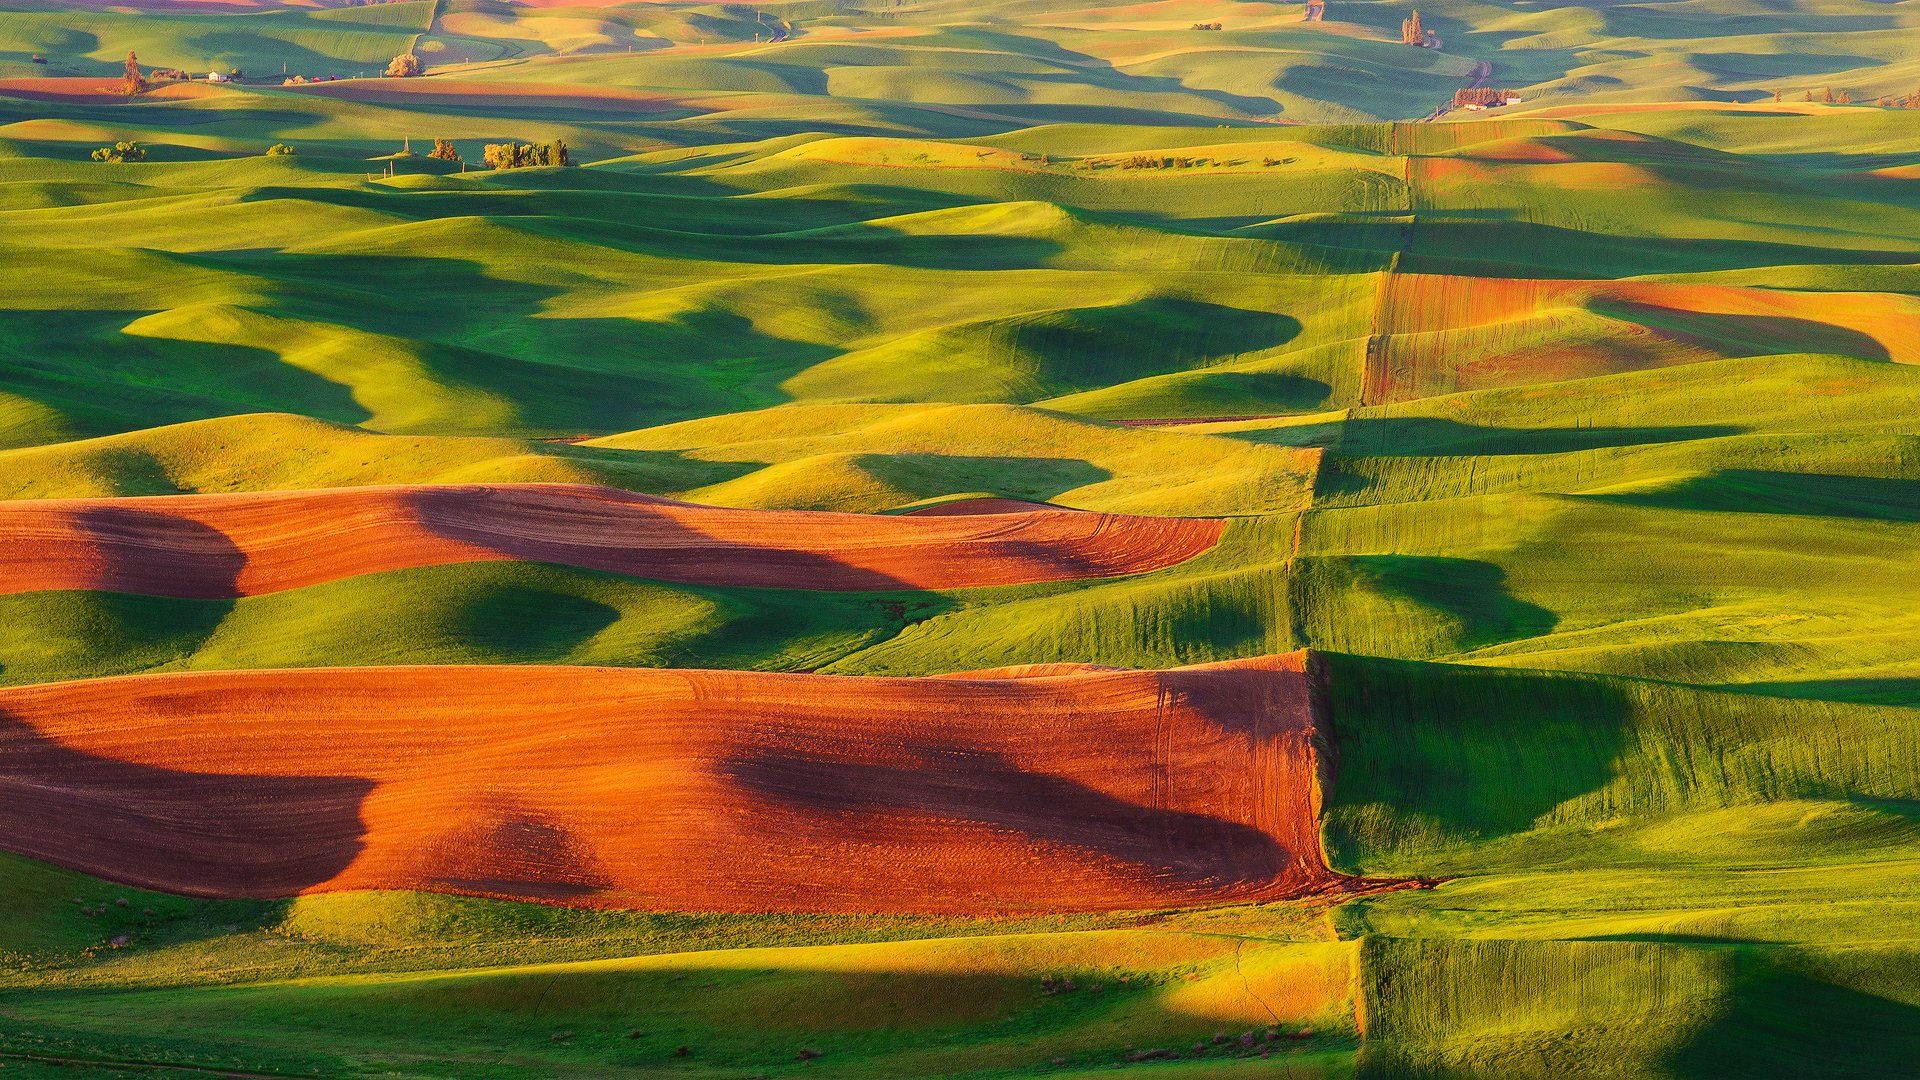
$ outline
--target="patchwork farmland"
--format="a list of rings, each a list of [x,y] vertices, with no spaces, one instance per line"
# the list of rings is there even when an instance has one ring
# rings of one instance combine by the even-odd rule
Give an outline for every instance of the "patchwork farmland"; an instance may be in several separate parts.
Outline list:
[[[1110,5],[578,0],[6,0],[0,34],[0,1076],[798,1077],[1257,1076],[1479,1080],[1920,1076],[1920,10],[1864,0],[1619,5],[1168,0]]]

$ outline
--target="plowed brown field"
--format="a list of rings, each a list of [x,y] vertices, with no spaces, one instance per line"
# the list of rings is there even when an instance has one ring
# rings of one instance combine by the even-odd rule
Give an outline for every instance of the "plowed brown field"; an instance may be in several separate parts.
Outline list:
[[[825,590],[940,589],[1114,576],[1165,568],[1209,550],[1221,536],[1223,521],[1040,510],[995,514],[886,516],[726,509],[577,485],[459,485],[96,499],[0,502],[0,592],[88,589],[193,598],[223,598],[274,592],[365,573],[462,562],[513,559],[557,563],[680,583]]]
[[[168,674],[0,690],[0,848],[123,882],[196,895],[268,897],[337,889],[427,889],[587,905],[689,910],[977,912],[1122,909],[1299,895],[1341,886],[1319,849],[1315,686],[1300,653],[1166,671],[1104,671],[1021,678],[883,679],[736,672],[532,667],[339,669]]]

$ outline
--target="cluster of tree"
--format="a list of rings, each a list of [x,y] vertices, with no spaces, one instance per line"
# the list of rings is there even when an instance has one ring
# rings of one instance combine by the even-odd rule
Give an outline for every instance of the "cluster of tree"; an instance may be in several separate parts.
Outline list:
[[[1207,158],[1193,158],[1181,156],[1166,156],[1155,154],[1136,154],[1120,160],[1119,164],[1122,169],[1144,168],[1149,169],[1172,168],[1186,168],[1198,165],[1209,165],[1215,163]]]
[[[1821,101],[1828,104],[1851,104],[1852,100],[1850,92],[1843,90],[1837,92],[1829,86],[1821,91],[1821,96],[1817,99],[1813,90],[1804,91],[1803,101],[1808,102]],[[1777,89],[1774,93],[1774,100],[1778,102],[1783,100],[1783,92]]]
[[[1192,24],[1191,29],[1198,31],[1218,31],[1223,30],[1223,23],[1217,22],[1202,22]]]
[[[557,139],[549,144],[487,144],[484,149],[484,160],[489,167],[496,169],[506,169],[539,166],[566,166],[571,164],[569,151],[563,141]]]
[[[1516,96],[1515,91],[1485,87],[1473,87],[1456,90],[1453,101],[1453,108],[1465,108],[1470,105],[1497,106],[1506,104],[1509,98]]]
[[[282,143],[275,143],[266,150],[266,156],[294,156],[296,152],[295,148],[290,145]]]
[[[385,70],[385,76],[395,78],[423,76],[424,70],[422,62],[411,50],[393,58]]]
[[[1805,102],[1820,102],[1828,104],[1847,105],[1854,103],[1851,92],[1828,87],[1822,89],[1817,96],[1814,90],[1804,91],[1801,100]],[[1877,106],[1884,108],[1920,109],[1920,90],[1904,97],[1883,95],[1877,99]],[[1773,93],[1773,102],[1781,102],[1785,100],[1785,92],[1777,88]]]
[[[461,162],[463,159],[453,143],[444,139],[436,138],[432,149],[428,155],[429,158],[453,162]]]
[[[112,147],[102,147],[94,150],[91,156],[93,161],[118,163],[125,162],[138,162],[146,160],[146,150],[137,141],[117,141]]]

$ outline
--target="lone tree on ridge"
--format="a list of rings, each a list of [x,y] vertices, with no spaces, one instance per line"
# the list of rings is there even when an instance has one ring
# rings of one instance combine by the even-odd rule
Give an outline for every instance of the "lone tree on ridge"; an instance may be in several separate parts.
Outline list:
[[[134,52],[130,50],[126,60],[121,92],[130,97],[144,92],[150,87],[141,72],[140,65]]]
[[[421,60],[410,50],[393,58],[384,72],[387,77],[413,77],[422,75],[424,70]]]

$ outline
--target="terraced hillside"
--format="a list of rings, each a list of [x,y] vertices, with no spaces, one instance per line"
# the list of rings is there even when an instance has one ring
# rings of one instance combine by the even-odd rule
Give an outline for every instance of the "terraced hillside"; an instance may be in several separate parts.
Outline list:
[[[1108,1074],[1471,1079],[1920,1076],[1920,572],[1920,108],[1910,3],[1422,6],[1439,49],[1400,43],[1406,5],[1173,0],[1110,6],[145,0],[114,6],[0,2],[0,1067],[8,1075],[918,1077]],[[113,94],[128,50],[149,66],[247,73]],[[487,168],[486,144],[559,142],[572,166]],[[1476,86],[1525,99],[1490,111],[1434,110]],[[411,48],[424,78],[354,78]],[[145,160],[91,158],[131,140]]]

